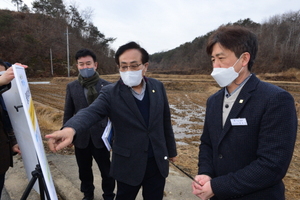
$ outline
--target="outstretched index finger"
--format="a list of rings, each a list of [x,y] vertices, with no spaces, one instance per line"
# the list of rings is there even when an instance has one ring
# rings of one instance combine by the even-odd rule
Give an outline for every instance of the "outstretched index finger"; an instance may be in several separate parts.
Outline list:
[[[74,129],[70,128],[65,128],[59,131],[56,131],[51,134],[45,136],[48,140],[48,145],[51,151],[53,152],[57,152],[57,151],[62,149],[66,147],[70,144],[72,143],[75,132]]]

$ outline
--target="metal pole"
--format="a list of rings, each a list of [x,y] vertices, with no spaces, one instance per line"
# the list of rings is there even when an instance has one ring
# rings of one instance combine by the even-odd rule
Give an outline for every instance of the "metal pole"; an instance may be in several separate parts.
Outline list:
[[[52,55],[52,49],[50,47],[50,55],[51,69],[51,74],[53,77],[53,68]]]
[[[68,29],[68,25],[67,27],[67,58],[68,72],[68,77],[70,77],[70,73],[69,58],[69,39],[68,34],[69,36]]]

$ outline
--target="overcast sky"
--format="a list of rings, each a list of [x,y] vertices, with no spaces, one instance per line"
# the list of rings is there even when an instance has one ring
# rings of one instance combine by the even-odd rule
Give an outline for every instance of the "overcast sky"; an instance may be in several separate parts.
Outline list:
[[[201,36],[219,27],[220,25],[248,18],[257,23],[262,23],[266,21],[271,17],[293,11],[300,11],[300,0],[252,0],[248,1],[234,0],[64,0],[65,5],[75,4],[79,11],[89,9],[93,10],[92,23],[107,37],[117,38],[111,46],[115,50],[120,46],[130,41],[136,41],[151,54],[162,51],[166,51],[177,47],[186,42],[191,42],[197,37]],[[16,8],[11,2],[11,0],[0,0],[0,9],[16,10]],[[33,0],[22,0],[30,7]]]

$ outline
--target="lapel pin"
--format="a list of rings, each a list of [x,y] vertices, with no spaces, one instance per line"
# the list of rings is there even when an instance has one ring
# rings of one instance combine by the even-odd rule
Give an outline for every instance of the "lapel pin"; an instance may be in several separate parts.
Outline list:
[[[152,90],[152,93],[155,93],[155,90]]]
[[[240,98],[239,103],[243,103],[243,99],[241,99]]]

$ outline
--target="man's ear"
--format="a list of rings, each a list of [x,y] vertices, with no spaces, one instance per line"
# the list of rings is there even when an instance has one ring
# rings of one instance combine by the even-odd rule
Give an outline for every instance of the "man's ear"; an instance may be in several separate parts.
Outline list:
[[[146,66],[145,67],[145,69],[144,73],[146,73],[149,65],[149,62],[146,63],[142,65]],[[144,75],[145,77],[145,74]]]
[[[146,73],[148,69],[149,63],[150,62],[146,62],[144,65],[145,67],[144,71],[143,69],[144,73],[143,76],[146,76]]]
[[[244,52],[242,58],[242,66],[247,66],[250,60],[250,53],[248,52]]]
[[[98,62],[95,62],[95,70],[96,70],[98,66]]]

